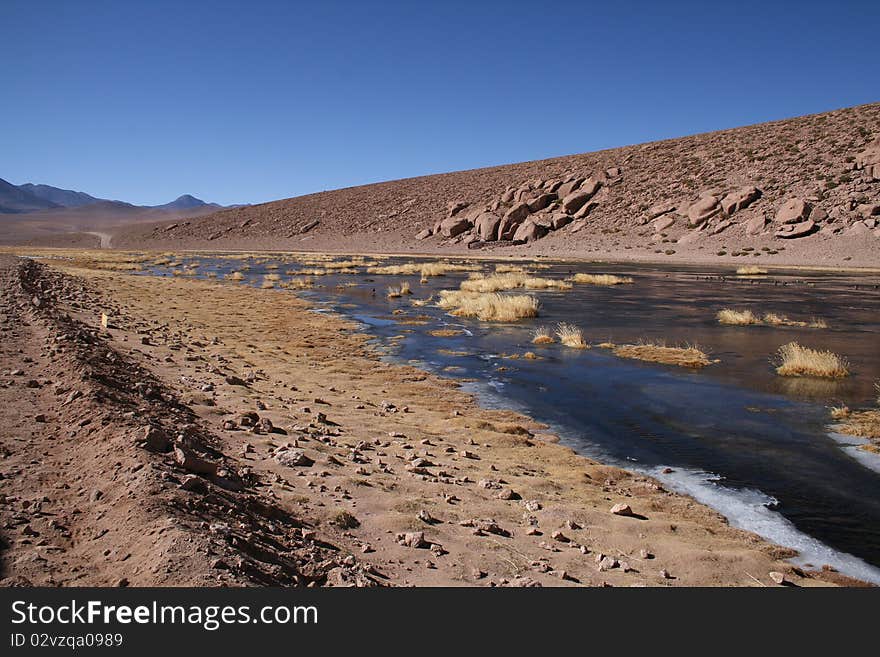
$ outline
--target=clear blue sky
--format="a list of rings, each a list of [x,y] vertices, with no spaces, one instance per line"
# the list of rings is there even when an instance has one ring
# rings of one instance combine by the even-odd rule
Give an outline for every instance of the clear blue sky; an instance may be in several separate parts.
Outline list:
[[[0,62],[0,176],[15,183],[42,182],[137,203],[156,204],[186,192],[219,203],[258,202],[369,182],[569,154],[788,117],[880,100],[880,1],[822,2],[471,2],[184,2],[0,0]]]

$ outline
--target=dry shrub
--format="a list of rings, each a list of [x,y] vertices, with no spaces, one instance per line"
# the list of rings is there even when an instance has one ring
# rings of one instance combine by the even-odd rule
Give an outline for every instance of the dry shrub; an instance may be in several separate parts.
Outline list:
[[[758,324],[762,321],[750,310],[739,311],[731,309],[722,309],[717,314],[717,318],[719,323],[727,325],[747,325]]]
[[[562,344],[571,348],[584,349],[590,348],[584,340],[582,331],[579,327],[566,323],[559,323],[556,327],[556,334]]]
[[[846,359],[829,351],[821,351],[802,346],[795,342],[791,342],[780,347],[777,353],[777,362],[776,373],[782,376],[807,376],[825,378],[842,378],[849,375],[849,365]]]
[[[532,333],[532,343],[537,344],[550,344],[556,342],[552,335],[550,329],[546,327],[537,327]]]
[[[453,316],[472,317],[485,321],[514,321],[524,318],[537,317],[539,309],[538,299],[530,295],[504,295],[497,293],[482,293],[457,290],[445,290],[440,292],[440,297],[436,306],[449,311]]]
[[[401,297],[405,295],[411,295],[412,291],[409,282],[405,281],[401,285],[397,286],[387,287],[387,298],[397,298]]]
[[[750,310],[721,309],[716,315],[718,322],[727,325],[753,325],[786,326],[821,329],[829,328],[827,322],[820,318],[814,318],[809,321],[792,320],[786,316],[775,313],[765,313],[762,318]]]

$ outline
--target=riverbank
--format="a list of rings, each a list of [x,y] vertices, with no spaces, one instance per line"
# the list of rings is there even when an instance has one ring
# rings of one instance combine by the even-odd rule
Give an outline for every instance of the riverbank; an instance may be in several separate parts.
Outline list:
[[[720,515],[687,497],[664,490],[655,480],[579,457],[530,419],[512,412],[482,409],[453,383],[412,367],[383,363],[358,326],[331,313],[318,313],[293,294],[183,278],[155,278],[55,264],[93,293],[92,301],[61,302],[67,312],[107,337],[116,352],[151,375],[193,414],[187,423],[200,427],[212,449],[241,478],[247,498],[276,506],[308,527],[305,540],[333,548],[335,563],[320,583],[346,581],[341,569],[357,563],[361,579],[396,585],[709,585],[742,586],[775,585],[770,573],[783,573],[789,583],[806,586],[851,582],[828,570],[807,574],[784,561],[792,552],[730,527]],[[164,478],[159,486],[191,504],[216,494],[213,479],[181,486],[186,475],[171,453],[139,452],[151,467],[169,467],[178,484]],[[40,571],[59,578],[64,566],[52,551],[38,551],[25,535],[14,535],[11,564],[26,563],[29,554],[46,553]],[[113,571],[133,584],[152,585],[167,582],[154,574],[151,556],[115,563]],[[191,570],[204,569],[203,586],[232,573],[248,584],[247,570],[237,571],[193,551]],[[113,553],[125,554],[141,533],[121,528],[114,537]],[[20,499],[41,489],[26,475],[15,482]],[[18,446],[12,458],[26,459],[44,444]],[[192,527],[193,534],[220,535],[209,517],[205,528]],[[81,562],[104,558],[81,547]],[[614,505],[628,505],[632,513],[613,514]],[[108,315],[108,329],[101,329],[101,307]],[[25,409],[20,411],[23,423],[36,422]],[[100,506],[100,500],[86,499],[79,505]],[[68,583],[107,583],[88,578]],[[30,427],[45,434],[45,422]],[[15,394],[4,401],[16,407]]]

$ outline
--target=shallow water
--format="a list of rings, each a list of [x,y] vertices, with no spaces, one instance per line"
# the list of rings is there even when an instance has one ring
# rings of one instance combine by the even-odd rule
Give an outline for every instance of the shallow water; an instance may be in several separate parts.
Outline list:
[[[880,583],[880,458],[854,448],[859,442],[829,433],[829,405],[867,406],[874,402],[880,370],[880,279],[876,276],[783,272],[755,279],[702,268],[555,264],[535,274],[559,279],[573,271],[621,273],[634,277],[634,284],[609,287],[576,284],[571,291],[532,292],[541,299],[541,317],[512,324],[489,324],[451,317],[431,305],[414,308],[409,298],[385,299],[385,288],[409,280],[416,298],[426,298],[442,289],[456,288],[467,272],[431,278],[423,286],[417,276],[386,276],[361,273],[314,277],[316,288],[298,293],[365,324],[391,357],[416,363],[445,376],[466,379],[485,404],[517,408],[552,426],[571,447],[603,461],[646,472],[720,510],[735,524],[802,551],[801,562],[830,563],[845,572]],[[698,372],[618,358],[605,349],[575,350],[558,345],[532,346],[529,332],[539,325],[552,326],[561,321],[578,324],[591,344],[661,339],[671,344],[696,343],[721,361]],[[834,382],[777,377],[769,360],[778,347],[792,340],[845,355],[852,363],[853,376]],[[829,329],[781,327],[729,327],[718,325],[714,314],[723,307],[749,308],[805,320],[818,316],[828,321]],[[288,260],[270,271],[271,257],[236,260],[201,256],[198,273],[242,271],[248,277],[241,284],[261,284],[264,275],[298,268]],[[452,337],[434,337],[428,331],[446,327],[463,330]],[[539,359],[510,358],[532,350]],[[151,267],[146,273],[167,274],[167,267]]]

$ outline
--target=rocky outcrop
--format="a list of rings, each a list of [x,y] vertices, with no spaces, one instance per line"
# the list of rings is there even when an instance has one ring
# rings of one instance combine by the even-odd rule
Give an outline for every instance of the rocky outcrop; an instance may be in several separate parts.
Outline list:
[[[707,222],[710,218],[717,214],[721,211],[721,206],[717,198],[711,195],[705,195],[690,206],[687,211],[688,222],[689,226],[694,227],[700,226]]]
[[[721,201],[721,207],[725,214],[729,216],[749,206],[761,196],[761,192],[757,187],[751,186],[746,186],[728,193]]]
[[[493,241],[498,239],[498,229],[501,222],[501,217],[491,212],[483,212],[477,216],[475,223],[475,230],[477,234],[482,241]]]
[[[458,216],[448,218],[440,223],[440,232],[444,237],[453,238],[471,229],[472,223],[470,219],[466,217],[459,217]]]
[[[512,239],[516,230],[523,221],[531,214],[531,210],[528,204],[524,202],[519,202],[509,209],[503,217],[500,223],[498,235],[499,239]]]
[[[529,208],[532,213],[538,212],[548,207],[553,201],[557,200],[557,195],[552,193],[544,193],[528,203]]]
[[[512,237],[514,241],[519,241],[530,242],[539,239],[547,234],[548,230],[545,226],[539,224],[530,218],[525,220],[516,230]]]
[[[564,210],[569,213],[574,214],[585,204],[589,201],[591,194],[585,191],[575,191],[564,197],[561,204]]]

